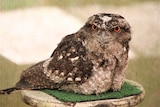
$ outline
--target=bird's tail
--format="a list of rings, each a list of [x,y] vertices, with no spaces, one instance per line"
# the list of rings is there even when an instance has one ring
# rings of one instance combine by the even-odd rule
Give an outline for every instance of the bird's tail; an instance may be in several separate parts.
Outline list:
[[[14,91],[16,90],[20,90],[18,88],[14,87],[6,89],[3,90],[0,90],[0,94],[9,94]]]

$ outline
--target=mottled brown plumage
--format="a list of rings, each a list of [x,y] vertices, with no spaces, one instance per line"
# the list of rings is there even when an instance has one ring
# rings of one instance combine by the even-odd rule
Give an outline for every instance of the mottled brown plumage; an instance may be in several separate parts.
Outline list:
[[[102,13],[91,16],[83,27],[77,32],[68,36],[64,37],[52,54],[51,57],[27,69],[22,72],[21,77],[18,83],[12,88],[0,91],[0,94],[9,93],[15,90],[30,89],[45,89],[43,88],[56,89],[69,91],[73,91],[77,93],[88,94],[96,94],[104,92],[110,89],[114,91],[120,90],[122,85],[124,81],[126,68],[127,68],[128,60],[129,42],[131,38],[130,26],[126,20],[122,16],[115,14],[111,14]]]

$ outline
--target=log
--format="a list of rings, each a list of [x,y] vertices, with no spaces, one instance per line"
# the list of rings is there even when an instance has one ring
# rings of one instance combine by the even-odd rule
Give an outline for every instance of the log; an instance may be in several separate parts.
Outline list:
[[[25,90],[21,91],[22,98],[25,103],[31,106],[36,107],[134,107],[143,101],[145,93],[145,91],[142,85],[134,81],[130,80],[124,80],[134,86],[136,86],[139,90],[143,91],[139,94],[138,94],[122,98],[116,99],[112,99],[100,100],[94,101],[78,102],[66,102],[60,101],[54,97],[50,96],[50,95],[45,93],[41,91],[29,90]]]

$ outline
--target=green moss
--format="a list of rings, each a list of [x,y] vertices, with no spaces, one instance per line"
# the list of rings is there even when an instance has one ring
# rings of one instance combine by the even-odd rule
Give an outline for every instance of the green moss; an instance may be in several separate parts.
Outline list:
[[[50,89],[41,90],[44,92],[51,95],[52,96],[53,96],[62,101],[67,102],[77,102],[92,101],[98,100],[109,99],[113,99],[125,97],[141,93],[141,89],[140,91],[137,87],[130,84],[126,82],[125,82],[121,90],[116,92],[109,91],[98,95],[89,95],[77,94],[72,92],[68,92],[57,90],[48,90]]]

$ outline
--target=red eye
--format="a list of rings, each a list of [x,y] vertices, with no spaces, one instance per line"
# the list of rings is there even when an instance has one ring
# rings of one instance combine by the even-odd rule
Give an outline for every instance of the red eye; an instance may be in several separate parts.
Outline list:
[[[117,33],[121,32],[121,29],[118,25],[118,27],[116,27],[112,30],[115,30],[113,31]]]
[[[97,28],[97,26],[93,24],[92,25],[92,30],[96,30]]]

